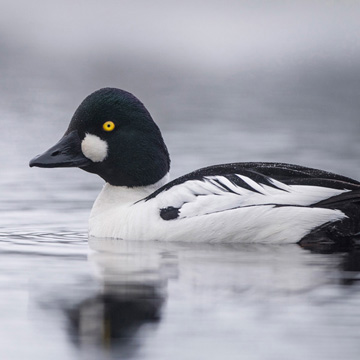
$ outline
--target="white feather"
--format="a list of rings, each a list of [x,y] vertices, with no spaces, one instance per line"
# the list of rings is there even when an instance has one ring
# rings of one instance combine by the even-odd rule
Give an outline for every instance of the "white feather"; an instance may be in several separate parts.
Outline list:
[[[100,162],[105,160],[107,156],[108,152],[108,146],[107,142],[101,139],[97,136],[92,134],[86,134],[85,138],[82,140],[81,144],[81,148],[84,155],[86,157],[94,162]]]
[[[139,201],[166,182],[165,178],[151,187],[135,188],[117,187],[106,184],[95,203],[90,218],[90,236],[117,238],[129,240],[153,240],[207,242],[254,242],[293,243],[298,241],[312,230],[325,223],[337,221],[346,217],[341,211],[337,210],[307,207],[306,206],[347,191],[316,186],[288,185],[273,181],[278,188],[263,184],[258,184],[246,177],[240,177],[257,192],[237,186],[223,176],[208,176],[203,181],[192,180],[176,185],[148,200]],[[168,207],[180,208],[180,216],[172,220],[163,220],[160,216],[160,210]],[[217,181],[229,188],[232,192],[222,188]]]

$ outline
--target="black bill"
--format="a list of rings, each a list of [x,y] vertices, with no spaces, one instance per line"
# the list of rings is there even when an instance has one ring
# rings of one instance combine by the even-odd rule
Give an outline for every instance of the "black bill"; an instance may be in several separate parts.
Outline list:
[[[41,167],[45,168],[64,167],[84,167],[91,164],[93,162],[84,156],[81,149],[81,141],[77,132],[78,131],[72,131],[71,133],[67,134],[55,145],[42,154],[35,157],[29,163],[30,167]]]

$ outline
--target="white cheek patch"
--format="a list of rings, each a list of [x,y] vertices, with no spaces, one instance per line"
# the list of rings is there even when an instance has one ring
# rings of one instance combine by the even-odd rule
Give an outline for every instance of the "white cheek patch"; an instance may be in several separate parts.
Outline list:
[[[103,161],[107,157],[108,151],[108,146],[107,142],[99,138],[98,136],[90,134],[86,134],[85,138],[82,140],[81,144],[81,148],[84,155],[86,157],[94,162],[99,162]]]

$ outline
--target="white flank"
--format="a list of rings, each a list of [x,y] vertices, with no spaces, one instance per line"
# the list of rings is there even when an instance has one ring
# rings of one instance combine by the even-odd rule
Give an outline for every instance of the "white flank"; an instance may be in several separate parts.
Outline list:
[[[252,191],[233,184],[223,176],[209,176],[202,180],[191,180],[175,186],[146,201],[139,201],[165,183],[165,178],[152,186],[140,188],[115,187],[106,184],[94,205],[90,218],[89,236],[137,240],[186,241],[195,242],[225,242],[294,243],[298,241],[318,226],[346,218],[345,214],[338,210],[308,207],[310,205],[325,199],[348,191],[317,186],[287,185],[276,181],[276,186],[281,185],[279,189],[263,184],[259,184],[244,176],[241,178],[257,191]],[[169,207],[179,208],[179,216],[171,220],[165,220],[160,217],[160,211]],[[227,186],[222,188],[221,183]]]
[[[106,159],[108,152],[108,147],[107,142],[101,139],[97,136],[92,134],[86,134],[86,135],[81,144],[81,148],[84,155],[86,157],[94,162],[100,162]]]

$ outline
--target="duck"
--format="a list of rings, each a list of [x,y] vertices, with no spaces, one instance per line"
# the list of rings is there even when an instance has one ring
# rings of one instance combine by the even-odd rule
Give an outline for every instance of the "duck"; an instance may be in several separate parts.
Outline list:
[[[309,240],[326,239],[332,242],[352,239],[360,234],[360,182],[347,177],[322,170],[292,164],[271,162],[245,162],[222,164],[202,168],[170,181],[169,177],[170,156],[159,128],[142,102],[129,92],[115,88],[102,88],[87,96],[77,108],[63,137],[53,147],[29,161],[30,167],[52,168],[61,167],[76,167],[101,177],[105,183],[92,208],[89,220],[89,237],[124,240],[226,243],[266,243],[275,244],[298,243]]]

